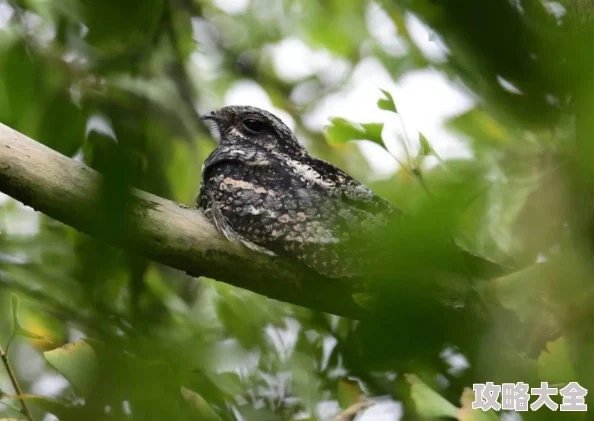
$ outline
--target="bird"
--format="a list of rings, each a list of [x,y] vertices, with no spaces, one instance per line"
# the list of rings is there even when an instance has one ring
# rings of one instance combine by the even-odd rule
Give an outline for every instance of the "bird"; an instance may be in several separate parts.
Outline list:
[[[297,259],[314,271],[330,278],[346,278],[360,276],[362,253],[353,253],[353,247],[360,249],[366,244],[360,237],[386,225],[388,219],[399,212],[395,206],[337,167],[321,159],[311,156],[292,131],[274,114],[256,107],[235,105],[224,107],[201,116],[220,140],[218,145],[203,163],[201,189],[196,200],[197,206],[220,233],[230,240],[238,241],[251,250],[273,256],[284,256]]]

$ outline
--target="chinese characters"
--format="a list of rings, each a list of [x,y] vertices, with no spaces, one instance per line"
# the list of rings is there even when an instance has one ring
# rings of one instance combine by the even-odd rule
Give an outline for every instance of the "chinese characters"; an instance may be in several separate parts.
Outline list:
[[[589,391],[575,382],[571,382],[561,389],[549,386],[548,382],[541,382],[540,387],[534,387],[530,388],[528,384],[522,382],[514,383],[505,383],[498,385],[488,381],[486,384],[473,384],[473,390],[475,394],[475,398],[472,404],[472,409],[481,409],[484,411],[491,409],[498,410],[503,409],[503,410],[526,411],[530,410],[535,411],[545,406],[552,411],[587,411],[587,404],[585,404],[585,397]],[[562,396],[562,401],[561,405],[555,402],[551,397],[556,395]],[[531,396],[537,398],[530,403]]]

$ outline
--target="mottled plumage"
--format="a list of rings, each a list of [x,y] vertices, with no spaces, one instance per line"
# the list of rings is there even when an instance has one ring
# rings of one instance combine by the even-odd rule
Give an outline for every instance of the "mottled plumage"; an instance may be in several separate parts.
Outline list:
[[[272,114],[258,108],[246,106],[229,106],[203,116],[204,120],[213,121],[213,127],[220,135],[220,144],[207,159],[203,168],[201,191],[196,204],[226,238],[239,240],[249,248],[263,253],[295,257],[318,272],[333,278],[358,275],[358,263],[353,256],[353,244],[361,234],[386,224],[387,217],[395,210],[389,203],[333,165],[309,155],[288,127]]]

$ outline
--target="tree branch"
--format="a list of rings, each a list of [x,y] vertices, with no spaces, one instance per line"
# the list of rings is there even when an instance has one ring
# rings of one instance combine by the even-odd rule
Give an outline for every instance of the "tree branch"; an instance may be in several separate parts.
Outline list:
[[[18,397],[19,401],[21,405],[21,411],[26,418],[30,421],[34,421],[29,409],[22,397],[22,392],[16,376],[8,359],[8,355],[0,344],[0,358],[4,366],[9,377],[15,393]]]
[[[131,222],[125,234],[117,238],[106,238],[114,246],[127,248],[165,265],[184,271],[193,276],[207,276],[275,299],[326,312],[354,318],[360,317],[364,311],[351,299],[355,289],[343,282],[323,277],[298,262],[284,258],[266,256],[249,250],[240,244],[228,241],[206,220],[200,211],[132,188],[132,199],[122,211]],[[92,169],[51,149],[0,123],[0,190],[27,205],[83,232],[104,239],[105,216],[100,215],[102,176]]]

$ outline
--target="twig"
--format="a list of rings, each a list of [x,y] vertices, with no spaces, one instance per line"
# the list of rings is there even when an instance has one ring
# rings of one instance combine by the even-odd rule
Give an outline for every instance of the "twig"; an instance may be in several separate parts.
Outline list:
[[[336,416],[332,421],[351,421],[362,411],[374,405],[375,403],[374,401],[366,399],[356,403],[343,411]]]
[[[22,396],[22,392],[17,379],[9,361],[8,356],[0,344],[0,357],[4,365],[16,394],[19,396],[19,400],[22,408],[22,412],[26,417],[30,421],[34,421],[34,420],[25,402],[21,397]]]
[[[21,409],[9,403],[4,401],[0,401],[0,405],[1,405],[13,411],[18,413],[21,412]],[[4,394],[3,397],[11,397],[5,394]],[[0,389],[0,393],[4,393],[1,391]]]

